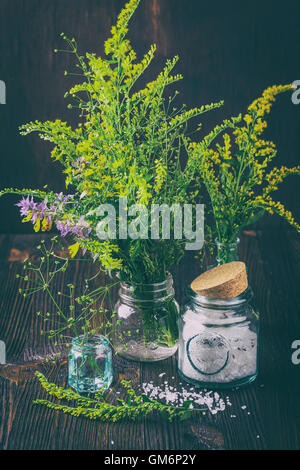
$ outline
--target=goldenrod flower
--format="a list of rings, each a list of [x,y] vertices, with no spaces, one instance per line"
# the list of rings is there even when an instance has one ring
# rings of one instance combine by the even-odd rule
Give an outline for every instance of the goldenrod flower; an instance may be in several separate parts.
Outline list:
[[[254,221],[263,214],[264,209],[272,214],[276,213],[284,218],[300,232],[300,226],[295,221],[291,213],[279,202],[274,202],[269,194],[277,190],[280,183],[290,174],[300,174],[300,166],[292,168],[283,167],[274,169],[266,173],[268,165],[276,155],[276,147],[274,143],[259,138],[268,124],[263,119],[265,114],[269,113],[277,95],[292,88],[290,84],[285,86],[273,86],[264,91],[261,97],[256,100],[249,106],[247,114],[242,118],[248,127],[243,126],[240,119],[227,121],[225,128],[218,127],[209,138],[198,144],[190,144],[189,149],[198,171],[204,182],[210,197],[215,220],[218,239],[224,242],[234,241],[241,229]],[[229,127],[234,137],[235,147],[233,150],[229,133],[223,135],[224,147],[216,143],[216,150],[209,147],[215,135]]]

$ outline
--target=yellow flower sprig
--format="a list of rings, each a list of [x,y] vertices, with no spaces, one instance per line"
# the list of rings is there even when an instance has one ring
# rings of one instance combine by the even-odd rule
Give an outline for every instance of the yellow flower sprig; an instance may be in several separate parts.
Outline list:
[[[257,99],[248,107],[247,112],[242,119],[236,119],[228,122],[220,132],[226,131],[223,135],[223,143],[217,143],[213,149],[210,140],[190,144],[188,149],[193,163],[205,184],[210,197],[216,224],[216,234],[219,241],[224,242],[231,242],[235,241],[241,229],[259,219],[266,211],[272,214],[276,213],[287,220],[294,228],[300,232],[300,226],[294,219],[291,213],[279,202],[273,201],[270,194],[277,190],[279,185],[288,175],[300,175],[300,165],[289,169],[285,166],[267,171],[269,163],[275,158],[277,152],[275,143],[261,139],[261,136],[267,126],[265,115],[269,113],[277,95],[292,90],[292,85],[271,86],[263,92],[262,96]],[[231,128],[232,133],[228,133]]]

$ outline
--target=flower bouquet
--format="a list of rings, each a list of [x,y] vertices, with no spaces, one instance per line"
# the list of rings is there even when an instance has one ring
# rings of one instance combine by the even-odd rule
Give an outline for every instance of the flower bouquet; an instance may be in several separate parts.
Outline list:
[[[186,170],[181,157],[188,144],[187,125],[190,120],[222,105],[222,101],[198,108],[187,110],[184,106],[178,109],[173,104],[177,91],[170,97],[165,95],[166,87],[182,79],[181,75],[172,73],[179,57],[168,60],[162,72],[142,89],[138,90],[137,83],[154,58],[156,45],[152,45],[141,61],[137,61],[136,54],[127,38],[128,22],[141,0],[130,0],[118,17],[117,23],[111,30],[112,35],[105,43],[105,58],[97,57],[94,53],[80,54],[75,40],[62,35],[67,45],[65,52],[75,57],[78,71],[74,74],[66,71],[66,75],[80,76],[80,81],[65,95],[73,100],[69,106],[79,111],[79,123],[75,129],[60,120],[43,122],[36,121],[21,126],[21,134],[26,135],[37,132],[41,138],[54,144],[52,159],[61,162],[69,195],[57,194],[46,188],[39,190],[26,189],[22,190],[6,189],[0,194],[15,193],[24,195],[19,205],[23,222],[32,222],[35,231],[49,231],[55,225],[61,236],[70,236],[74,240],[69,246],[70,256],[75,257],[79,249],[87,253],[107,271],[117,273],[124,292],[135,292],[131,298],[134,314],[126,327],[130,309],[125,313],[122,307],[117,309],[124,324],[117,341],[119,352],[124,353],[130,349],[132,358],[151,360],[153,351],[160,348],[165,352],[156,356],[156,360],[175,353],[177,341],[177,305],[174,299],[170,270],[183,256],[186,240],[174,235],[175,216],[173,211],[169,212],[170,233],[162,237],[161,211],[157,213],[156,235],[153,236],[153,224],[147,224],[147,214],[151,213],[153,207],[161,209],[187,204],[192,201],[200,202],[199,188],[195,186],[194,170]],[[130,216],[136,217],[129,225],[121,214],[129,209]],[[136,346],[147,349],[145,354],[134,354]],[[195,215],[191,215],[190,232],[195,228]],[[165,283],[164,292],[157,293],[160,283]]]

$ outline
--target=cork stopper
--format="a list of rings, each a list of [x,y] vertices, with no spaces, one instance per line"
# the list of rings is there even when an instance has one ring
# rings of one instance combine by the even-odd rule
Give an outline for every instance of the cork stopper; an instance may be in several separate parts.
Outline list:
[[[194,292],[202,296],[219,299],[228,299],[236,297],[246,290],[248,286],[248,282],[245,263],[241,262],[230,262],[211,269],[203,273],[199,276],[191,283],[191,287]]]

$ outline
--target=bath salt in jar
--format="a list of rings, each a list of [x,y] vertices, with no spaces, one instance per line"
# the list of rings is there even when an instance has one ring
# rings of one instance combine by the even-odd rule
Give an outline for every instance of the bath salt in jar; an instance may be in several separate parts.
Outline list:
[[[188,382],[206,388],[232,388],[247,384],[255,380],[258,372],[258,351],[259,315],[253,303],[253,293],[246,280],[240,276],[239,281],[232,284],[232,279],[226,280],[226,276],[219,276],[218,281],[212,276],[212,283],[218,284],[218,290],[212,289],[205,283],[205,289],[199,288],[197,293],[192,283],[187,292],[189,300],[182,309],[179,322],[179,330],[180,334],[178,364],[180,375]],[[220,269],[226,274],[229,265],[209,270],[212,271]],[[219,292],[219,298],[210,297],[215,292]],[[238,293],[235,297],[225,298],[233,293]],[[245,263],[234,263],[241,265]]]

